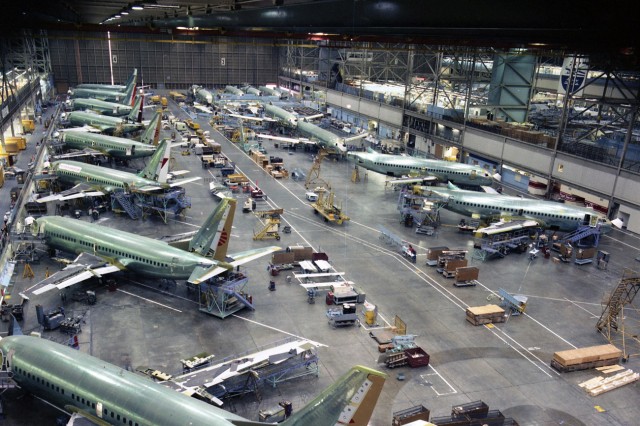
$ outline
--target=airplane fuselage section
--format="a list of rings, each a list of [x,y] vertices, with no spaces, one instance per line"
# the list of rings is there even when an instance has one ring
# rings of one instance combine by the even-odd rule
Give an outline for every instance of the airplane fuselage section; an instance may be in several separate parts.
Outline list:
[[[141,124],[133,123],[129,123],[118,117],[111,117],[97,114],[75,111],[68,114],[68,119],[71,124],[75,126],[82,126],[87,125],[106,129],[105,131],[112,132],[121,127],[124,133],[129,133],[142,128]]]
[[[51,247],[69,253],[79,254],[84,252],[112,260],[112,264],[121,265],[128,270],[152,278],[168,278],[178,280],[188,279],[196,266],[210,267],[216,263],[212,260],[196,254],[184,251],[157,240],[132,234],[115,229],[97,225],[75,219],[52,216],[38,219],[38,225],[44,234],[45,242]]]
[[[493,182],[492,176],[485,170],[480,167],[459,163],[436,160],[432,160],[406,156],[371,153],[353,153],[352,155],[355,159],[357,165],[384,175],[398,177],[407,176],[410,172],[425,173],[435,177],[439,180],[445,182],[450,181],[457,184],[472,186],[490,186]]]
[[[123,116],[128,115],[131,111],[132,107],[126,105],[94,99],[77,98],[73,100],[73,110],[81,110],[88,109],[100,112],[101,114],[109,116]]]
[[[74,185],[81,183],[86,183],[96,188],[100,188],[109,192],[115,188],[128,189],[132,189],[148,186],[157,186],[160,188],[156,182],[130,173],[114,169],[73,161],[58,161],[51,164],[52,171],[53,169],[57,177],[63,184]]]
[[[221,426],[233,426],[232,420],[243,420],[239,416],[187,396],[112,364],[57,343],[30,336],[11,336],[0,339],[0,349],[7,358],[14,379],[22,388],[40,396],[59,407],[72,406],[100,418],[108,424],[119,425],[148,426],[166,425]]]
[[[594,224],[593,220],[599,220],[608,227],[607,219],[592,210],[549,201],[542,201],[538,200],[468,191],[431,188],[433,192],[448,200],[445,209],[470,217],[475,215],[482,218],[509,217],[522,217],[534,219],[548,228],[564,231],[572,231],[583,225]]]
[[[81,150],[87,148],[91,148],[102,152],[114,158],[140,158],[152,155],[156,148],[147,144],[127,139],[114,137],[106,135],[92,134],[88,132],[81,132],[65,131],[61,138],[66,147]]]

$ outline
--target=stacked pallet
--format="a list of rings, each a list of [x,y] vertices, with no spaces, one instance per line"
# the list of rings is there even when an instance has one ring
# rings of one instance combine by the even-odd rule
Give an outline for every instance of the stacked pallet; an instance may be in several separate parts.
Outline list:
[[[608,345],[602,345],[563,351],[554,353],[553,358],[550,365],[561,372],[569,372],[617,364],[622,353],[619,349],[609,343]]]
[[[601,394],[618,388],[625,385],[636,381],[640,379],[640,374],[634,372],[630,368],[613,376],[606,378],[599,376],[579,384],[580,387],[584,388],[586,392],[592,396],[596,396]],[[615,366],[615,372],[623,368],[619,366]],[[609,370],[602,370],[605,375]]]
[[[498,323],[505,322],[505,310],[496,305],[484,305],[486,306],[472,307],[467,308],[466,313],[466,320],[475,326],[492,323]]]

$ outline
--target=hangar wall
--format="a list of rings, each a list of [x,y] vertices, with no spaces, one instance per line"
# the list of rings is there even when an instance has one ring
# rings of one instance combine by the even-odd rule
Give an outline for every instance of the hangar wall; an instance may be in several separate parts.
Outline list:
[[[49,47],[53,72],[57,83],[61,82],[72,86],[82,83],[96,83],[111,84],[110,59],[113,66],[114,83],[120,84],[127,79],[133,68],[138,68],[142,82],[156,88],[185,89],[194,84],[210,87],[246,83],[261,85],[277,81],[278,69],[278,50],[274,43],[258,39],[237,39],[221,37],[200,38],[196,41],[163,35],[111,34],[111,55],[106,33],[65,33],[55,32],[49,34]]]

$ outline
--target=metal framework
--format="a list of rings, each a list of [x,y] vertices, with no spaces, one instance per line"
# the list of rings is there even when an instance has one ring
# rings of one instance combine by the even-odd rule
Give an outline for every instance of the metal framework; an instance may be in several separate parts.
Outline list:
[[[244,308],[255,309],[252,303],[252,296],[246,292],[246,287],[248,282],[248,278],[241,274],[233,274],[225,278],[222,277],[203,283],[197,285],[199,308],[200,311],[217,317],[223,319]]]
[[[618,285],[611,293],[607,299],[603,304],[603,311],[596,325],[596,329],[605,336],[610,343],[622,348],[623,354],[623,361],[628,360],[630,356],[639,354],[640,348],[640,341],[638,338],[638,310],[633,303],[636,296],[640,290],[640,273],[629,269],[625,269],[623,276]]]

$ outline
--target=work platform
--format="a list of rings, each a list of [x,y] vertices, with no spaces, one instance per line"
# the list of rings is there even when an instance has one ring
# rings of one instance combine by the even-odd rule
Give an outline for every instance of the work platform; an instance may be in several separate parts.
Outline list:
[[[217,317],[223,319],[245,308],[255,309],[251,295],[245,291],[249,279],[240,273],[233,273],[223,277],[218,276],[208,281],[196,285],[187,283],[188,287],[196,292],[200,311]]]
[[[498,222],[487,227],[478,229],[474,241],[474,252],[472,258],[474,260],[484,261],[493,256],[502,258],[514,251],[524,252],[529,244],[535,241],[536,232],[538,232],[539,225],[536,221],[530,220],[511,220],[513,221]]]
[[[119,189],[114,190],[111,194],[111,209],[115,212],[126,212],[130,218],[135,220],[153,214],[158,214],[166,224],[169,214],[180,215],[186,209],[191,207],[191,198],[186,196],[186,192],[184,188],[176,187],[156,192],[145,192],[133,191],[129,192]]]
[[[309,375],[319,376],[318,357],[316,351],[318,344],[308,340],[291,337],[277,342],[259,347],[257,351],[247,351],[226,357],[221,362],[203,367],[172,378],[161,383],[165,386],[217,405],[222,405],[223,400],[250,393],[255,393],[260,400],[259,386],[268,385],[275,387],[282,382]]]

